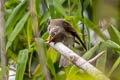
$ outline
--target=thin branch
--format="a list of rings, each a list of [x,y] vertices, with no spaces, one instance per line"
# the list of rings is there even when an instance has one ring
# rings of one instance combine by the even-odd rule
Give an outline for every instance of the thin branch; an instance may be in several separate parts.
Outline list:
[[[72,12],[75,7],[75,4],[72,4],[72,8],[71,6],[70,10],[67,15],[70,16],[70,12]]]
[[[105,51],[101,51],[103,52],[98,53],[98,55],[97,55],[93,58],[88,61],[90,63],[95,62],[99,57],[103,55]]]
[[[32,75],[33,75],[37,72],[40,67],[40,65],[39,63],[33,72]]]
[[[2,73],[2,78],[1,76],[2,79],[0,80],[7,80],[6,67],[6,45],[5,32],[5,24],[4,11],[4,6],[3,8],[4,4],[4,0],[0,0],[0,49],[1,59]]]
[[[28,76],[30,78],[32,77],[28,75],[30,74],[25,72],[24,72],[24,75]],[[8,68],[8,69],[13,71],[16,72],[16,69],[12,68]],[[9,76],[11,76],[10,74]],[[13,75],[12,74],[12,76],[13,76]]]
[[[40,67],[40,64],[38,64],[38,65],[32,73],[32,74],[25,72],[24,71],[24,75],[28,76],[30,78],[32,78],[37,71]],[[16,72],[16,69],[12,68],[9,67],[8,69],[12,71]],[[16,76],[14,75],[8,75],[11,76]],[[30,74],[32,76],[29,76]],[[41,73],[40,74],[41,76]]]
[[[59,43],[54,44],[52,41],[50,44],[49,42],[49,45],[59,52],[59,53],[65,57],[75,65],[80,68],[81,68],[86,71],[86,72],[92,76],[97,80],[111,80],[105,76],[102,72],[97,69],[92,65],[89,63],[84,59],[71,50],[63,44],[59,42]]]

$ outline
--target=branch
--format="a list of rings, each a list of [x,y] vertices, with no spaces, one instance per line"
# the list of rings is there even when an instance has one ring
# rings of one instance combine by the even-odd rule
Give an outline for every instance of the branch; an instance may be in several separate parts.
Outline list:
[[[65,57],[75,65],[80,68],[81,68],[87,72],[89,72],[87,73],[96,78],[96,80],[111,80],[105,76],[102,72],[97,69],[92,65],[89,63],[84,59],[71,50],[63,44],[59,42],[59,43],[54,44],[52,41],[50,44],[49,42],[49,45],[59,52],[59,53]]]
[[[94,62],[101,56],[106,52],[104,51],[101,52],[97,54],[99,55],[97,55],[93,58],[88,61],[90,63]]]
[[[5,24],[4,11],[4,6],[3,8],[4,4],[4,0],[0,0],[0,50],[1,62],[2,70],[2,74],[1,78],[3,78],[0,80],[7,80],[6,67],[6,43],[5,40],[6,42],[5,35]]]

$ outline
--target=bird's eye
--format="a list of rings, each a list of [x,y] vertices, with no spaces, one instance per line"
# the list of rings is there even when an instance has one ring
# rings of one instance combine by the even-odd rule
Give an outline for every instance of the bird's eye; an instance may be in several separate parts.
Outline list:
[[[54,32],[53,31],[52,36],[55,36],[56,34],[56,32]]]

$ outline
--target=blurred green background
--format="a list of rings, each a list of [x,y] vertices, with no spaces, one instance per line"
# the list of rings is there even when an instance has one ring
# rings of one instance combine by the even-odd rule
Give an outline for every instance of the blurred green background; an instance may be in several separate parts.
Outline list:
[[[13,80],[44,80],[44,79],[48,74],[50,78],[51,76],[51,80],[95,80],[95,79],[84,71],[78,68],[71,64],[64,68],[60,68],[58,67],[59,63],[59,59],[60,55],[52,48],[45,43],[45,41],[49,35],[47,31],[47,27],[48,23],[51,19],[59,18],[63,18],[72,24],[74,29],[78,32],[79,35],[82,39],[87,47],[88,51],[84,52],[81,47],[77,45],[73,50],[84,58],[84,59],[89,60],[102,51],[106,52],[99,58],[94,62],[92,63],[95,67],[101,71],[112,80],[120,80],[120,56],[119,58],[120,52],[120,0],[5,0],[4,9],[5,7],[5,20],[6,38],[7,62],[8,72],[12,69],[8,68],[13,65],[16,73],[14,75],[8,74],[9,78],[15,75],[15,79],[10,79]],[[41,65],[37,67],[38,63],[39,64]],[[46,70],[46,72],[43,71]]]

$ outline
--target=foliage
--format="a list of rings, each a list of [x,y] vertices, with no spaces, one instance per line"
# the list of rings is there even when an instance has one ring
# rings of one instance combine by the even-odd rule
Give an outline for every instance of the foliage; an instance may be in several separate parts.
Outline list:
[[[47,24],[50,19],[59,18],[63,18],[70,22],[73,26],[73,28],[77,31],[79,35],[85,43],[88,49],[83,55],[82,53],[82,57],[88,60],[92,58],[98,53],[102,51],[106,51],[105,52],[93,65],[97,67],[99,69],[109,77],[114,80],[120,80],[120,77],[112,75],[112,73],[115,73],[116,75],[120,75],[120,72],[115,71],[120,69],[120,65],[119,67],[120,59],[119,55],[120,53],[120,33],[119,26],[117,25],[110,24],[106,25],[109,26],[104,30],[108,31],[109,37],[106,36],[100,28],[96,18],[97,14],[95,14],[95,9],[97,4],[96,2],[98,1],[90,0],[34,0],[34,3],[31,3],[35,5],[34,9],[37,17],[39,30],[40,37],[42,38],[43,42],[44,53],[45,55],[47,65],[50,72],[51,78],[51,80],[94,80],[94,78],[80,69],[79,69],[73,65],[70,65],[64,68],[60,68],[58,67],[59,61],[59,56],[60,56],[55,50],[48,46],[45,42],[48,36],[47,28]],[[6,46],[8,60],[8,65],[12,65],[12,63],[9,63],[12,59],[13,62],[17,64],[16,73],[16,80],[44,80],[43,77],[45,77],[41,73],[41,68],[40,68],[34,73],[35,74],[30,76],[34,71],[36,67],[39,63],[40,62],[38,56],[37,50],[36,48],[37,46],[35,42],[33,33],[34,31],[32,23],[31,13],[29,9],[29,0],[8,0],[5,4],[5,11],[6,25],[5,23],[6,28],[7,48]],[[93,44],[92,40],[90,37],[91,29],[95,34],[102,39],[102,40],[98,42],[95,44]],[[93,14],[89,14],[92,16],[92,20],[89,16],[89,18],[83,16],[83,11],[88,11],[88,13],[90,13],[89,8],[93,9]],[[28,73],[28,75],[25,75],[24,72]],[[80,50],[83,51],[81,47],[79,47]],[[75,46],[75,50],[79,49],[76,47]],[[80,29],[79,26],[83,26]],[[111,63],[110,65],[108,64]]]

